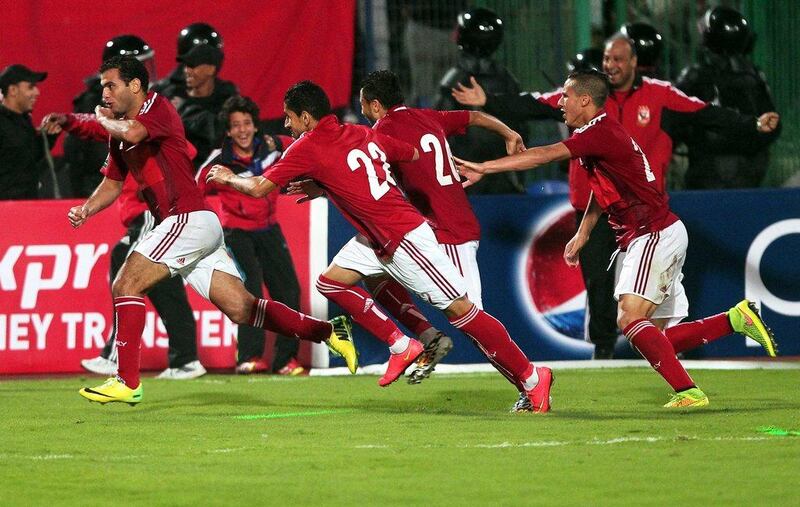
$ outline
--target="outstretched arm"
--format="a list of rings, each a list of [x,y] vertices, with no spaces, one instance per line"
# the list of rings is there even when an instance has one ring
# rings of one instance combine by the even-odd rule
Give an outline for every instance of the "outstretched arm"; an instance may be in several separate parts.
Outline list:
[[[496,133],[504,139],[506,146],[507,153],[510,155],[521,152],[525,150],[524,142],[520,134],[513,130],[500,120],[495,117],[485,113],[477,111],[470,111],[469,125],[474,126],[481,127]]]
[[[589,238],[591,233],[597,222],[602,211],[593,194],[590,194],[589,202],[586,211],[575,235],[566,245],[564,253],[564,259],[569,266],[574,267],[579,266],[579,252],[585,245]]]
[[[556,143],[550,145],[530,148],[523,152],[501,158],[480,163],[472,162],[464,160],[454,157],[459,167],[459,171],[487,174],[503,172],[527,170],[548,163],[567,159],[571,158],[571,153],[564,143]]]
[[[214,165],[210,169],[206,178],[206,184],[215,183],[228,186],[244,194],[259,198],[265,196],[277,188],[277,185],[262,176],[248,177],[241,177],[236,175],[228,168],[222,165]]]

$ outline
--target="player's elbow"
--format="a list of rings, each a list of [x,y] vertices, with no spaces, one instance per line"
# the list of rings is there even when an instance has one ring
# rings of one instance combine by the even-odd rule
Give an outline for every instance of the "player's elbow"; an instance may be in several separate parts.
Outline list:
[[[411,161],[417,161],[419,158],[419,151],[415,148],[414,147],[414,152]]]
[[[132,126],[122,133],[122,140],[130,144],[137,144],[142,141],[146,139],[148,135],[146,128],[142,125],[135,122]]]

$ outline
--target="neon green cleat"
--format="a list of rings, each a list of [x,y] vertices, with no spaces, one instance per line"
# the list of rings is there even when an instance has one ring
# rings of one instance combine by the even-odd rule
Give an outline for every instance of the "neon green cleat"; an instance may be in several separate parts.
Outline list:
[[[727,314],[734,331],[754,340],[760,344],[765,350],[769,357],[777,357],[777,346],[772,332],[764,323],[760,316],[758,310],[753,303],[745,299],[729,310]]]
[[[709,405],[709,401],[707,396],[700,389],[695,387],[684,391],[674,393],[668,403],[663,406],[665,408],[688,408],[701,407]]]
[[[79,394],[91,401],[103,404],[114,402],[123,402],[133,406],[142,401],[143,393],[143,388],[141,382],[136,389],[132,389],[126,386],[124,382],[119,377],[115,376],[107,379],[102,385],[91,388],[83,388],[79,390]]]
[[[352,335],[352,326],[348,317],[344,316],[337,316],[329,321],[333,327],[331,335],[326,341],[327,346],[334,355],[344,358],[348,368],[352,375],[356,373],[358,366],[358,352],[355,347]]]

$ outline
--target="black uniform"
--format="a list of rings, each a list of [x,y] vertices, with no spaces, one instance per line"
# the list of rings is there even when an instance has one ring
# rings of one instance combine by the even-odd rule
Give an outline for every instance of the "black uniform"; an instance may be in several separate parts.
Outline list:
[[[0,199],[37,199],[39,180],[44,168],[43,161],[46,155],[42,138],[37,132],[33,125],[30,113],[19,114],[0,104]],[[58,136],[48,136],[51,147]]]
[[[185,77],[183,67],[183,65],[177,65],[168,76],[156,82],[151,88],[151,90],[171,99],[178,97],[182,99],[187,97],[185,82]]]
[[[451,90],[458,82],[470,87],[470,76],[473,76],[488,94],[517,95],[521,90],[516,78],[503,66],[489,57],[480,57],[462,52],[455,66],[447,71],[440,84],[439,95],[434,107],[439,110],[456,110],[466,108],[452,99]],[[466,135],[452,137],[448,139],[453,155],[468,160],[479,162],[496,159],[507,155],[505,142],[494,133],[478,127],[468,127]],[[524,187],[520,181],[519,174],[515,172],[505,172],[486,176],[479,182],[467,190],[476,193],[517,193],[524,192]],[[524,122],[514,120],[505,115],[498,115],[499,119],[526,138],[526,126]]]
[[[102,180],[100,170],[105,162],[108,152],[107,143],[84,139],[68,134],[64,142],[64,159],[68,166],[72,197],[88,197]],[[102,104],[102,89],[99,77],[95,75],[85,79],[86,89],[73,99],[73,113],[94,113],[96,106]]]
[[[224,126],[219,118],[219,114],[225,101],[230,97],[238,94],[238,88],[232,83],[215,77],[215,85],[212,94],[207,97],[187,97],[177,100],[177,110],[184,126],[187,140],[193,144],[198,151],[194,161],[195,169],[204,164],[211,152],[219,145],[224,133]]]
[[[690,189],[734,188],[750,188],[760,186],[768,166],[768,146],[779,137],[781,129],[781,124],[774,132],[747,139],[737,139],[697,127],[690,127],[682,137],[689,150],[689,165],[686,175],[686,187]],[[675,84],[688,95],[693,95],[705,101],[734,109],[743,114],[757,116],[775,109],[772,97],[763,75],[745,55],[723,55],[704,50],[700,62],[684,69]]]

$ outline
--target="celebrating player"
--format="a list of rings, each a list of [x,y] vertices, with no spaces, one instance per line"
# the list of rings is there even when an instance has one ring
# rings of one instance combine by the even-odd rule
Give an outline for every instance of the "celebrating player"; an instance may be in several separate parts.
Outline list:
[[[508,155],[525,149],[521,136],[496,118],[478,111],[439,111],[410,108],[404,105],[404,99],[398,76],[386,69],[370,73],[362,84],[360,101],[363,115],[374,123],[374,130],[411,144],[420,151],[420,159],[410,162],[399,162],[392,167],[398,183],[410,201],[425,217],[431,225],[442,250],[452,261],[467,284],[467,296],[478,308],[483,309],[480,275],[476,258],[480,236],[480,226],[469,203],[452,160],[447,136],[465,133],[468,126],[482,127],[497,134],[505,141]],[[415,330],[425,345],[425,350],[409,378],[409,383],[418,383],[428,376],[452,346],[450,338],[433,328],[414,305],[406,290],[396,281],[387,275],[374,280],[367,280],[377,301],[409,329]],[[433,335],[433,340],[425,340],[426,335]]]
[[[553,375],[547,367],[533,367],[499,321],[476,306],[466,297],[467,285],[451,261],[441,250],[433,232],[423,216],[406,200],[396,186],[389,163],[416,160],[420,156],[413,146],[363,126],[340,124],[331,112],[328,98],[320,86],[305,80],[288,89],[284,99],[285,123],[297,140],[285,152],[283,158],[269,169],[262,177],[240,178],[223,166],[213,166],[207,180],[228,185],[252,196],[263,196],[297,178],[311,178],[328,193],[329,198],[360,233],[343,247],[317,281],[318,290],[353,316],[354,320],[388,345],[391,353],[386,373],[378,380],[381,386],[390,385],[423,351],[423,344],[404,335],[390,319],[377,307],[367,292],[355,285],[365,276],[387,273],[445,313],[453,324],[479,343],[486,355],[493,357],[497,367],[525,396],[514,406],[522,411],[545,412],[550,408],[549,395]]]
[[[695,384],[676,357],[676,353],[696,347],[735,332],[741,333],[760,343],[771,357],[776,356],[776,347],[771,333],[752,304],[744,300],[728,311],[696,321],[678,324],[688,313],[688,301],[681,282],[688,239],[684,225],[669,208],[663,184],[651,169],[644,153],[619,124],[605,113],[604,107],[609,91],[607,75],[595,70],[575,72],[568,77],[560,103],[567,126],[575,129],[571,137],[560,143],[530,149],[522,153],[492,161],[476,163],[456,159],[460,171],[472,182],[479,180],[483,174],[526,169],[554,161],[577,158],[588,173],[592,191],[586,213],[575,236],[565,246],[564,258],[569,265],[578,266],[578,253],[586,242],[602,210],[608,214],[620,250],[627,251],[615,291],[618,302],[618,325],[628,339],[675,391],[666,408],[706,406],[709,399]]]
[[[237,270],[225,249],[221,225],[216,215],[209,210],[193,180],[193,171],[180,118],[168,100],[156,93],[148,92],[148,74],[143,64],[130,55],[108,59],[100,68],[103,99],[108,108],[96,107],[96,118],[109,134],[109,157],[103,171],[105,177],[85,203],[69,209],[68,218],[73,227],[80,227],[90,217],[107,207],[119,196],[125,176],[130,172],[139,184],[139,189],[159,224],[138,244],[122,266],[112,287],[117,324],[118,374],[97,387],[80,389],[80,394],[92,401],[140,403],[143,391],[139,376],[141,336],[145,320],[144,294],[161,280],[179,274],[200,294],[210,300],[234,322],[259,327],[282,334],[318,342],[325,340],[334,351],[343,355],[353,370],[356,357],[349,332],[349,323],[341,316],[328,323],[300,313],[272,300],[255,298],[245,289]]]

